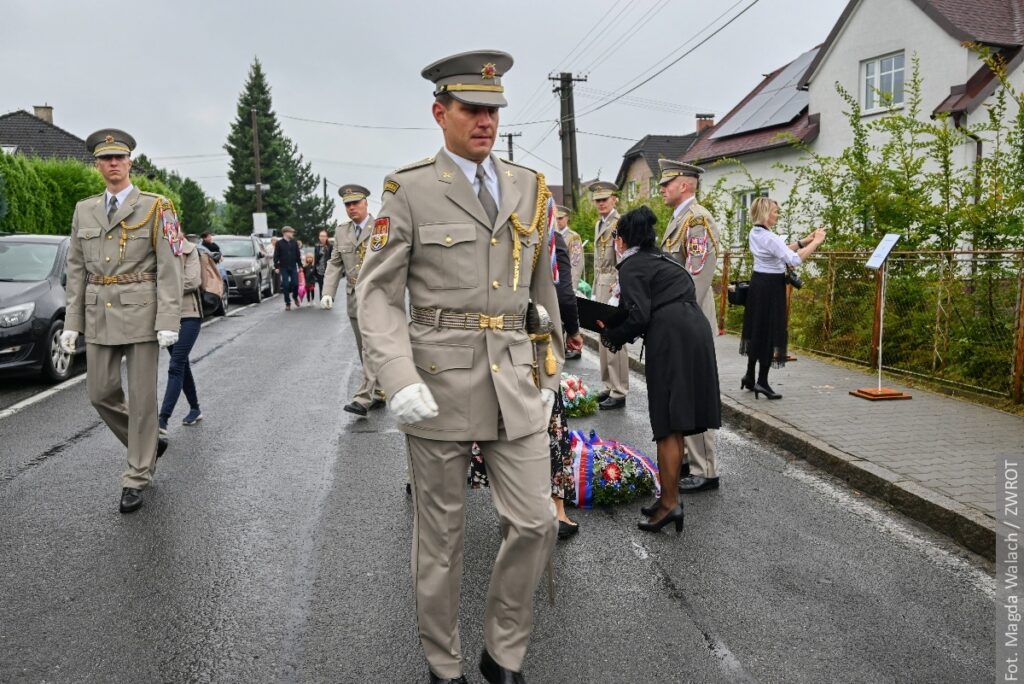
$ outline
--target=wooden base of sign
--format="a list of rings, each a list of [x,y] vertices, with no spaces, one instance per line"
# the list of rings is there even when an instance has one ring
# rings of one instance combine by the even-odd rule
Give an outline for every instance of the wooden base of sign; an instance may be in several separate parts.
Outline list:
[[[912,399],[911,395],[904,392],[887,388],[860,388],[849,392],[850,395],[866,399],[870,401],[897,400],[907,400]]]

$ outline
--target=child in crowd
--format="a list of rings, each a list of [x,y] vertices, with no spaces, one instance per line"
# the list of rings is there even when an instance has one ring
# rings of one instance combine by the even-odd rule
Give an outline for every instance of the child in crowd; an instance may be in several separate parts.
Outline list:
[[[315,297],[316,271],[314,261],[314,256],[311,254],[307,254],[304,259],[304,263],[302,267],[305,284],[305,297],[308,302],[313,302]]]

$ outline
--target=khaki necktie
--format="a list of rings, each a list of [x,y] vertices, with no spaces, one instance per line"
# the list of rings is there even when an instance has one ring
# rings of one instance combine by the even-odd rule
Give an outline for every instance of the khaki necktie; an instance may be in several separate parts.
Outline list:
[[[118,201],[116,196],[112,194],[107,214],[108,219],[108,223],[112,222],[114,216],[118,208]]]
[[[490,221],[491,226],[493,227],[498,214],[498,208],[493,197],[486,187],[486,176],[482,165],[478,165],[476,172],[476,178],[479,184],[478,198],[486,213]]]

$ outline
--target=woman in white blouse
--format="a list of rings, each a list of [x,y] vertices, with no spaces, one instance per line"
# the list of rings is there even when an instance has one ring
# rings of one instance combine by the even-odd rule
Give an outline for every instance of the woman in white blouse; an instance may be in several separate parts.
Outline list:
[[[741,354],[748,356],[747,374],[741,379],[741,388],[753,390],[756,399],[762,393],[769,399],[781,399],[782,395],[774,392],[768,384],[768,373],[771,366],[781,367],[785,365],[788,338],[786,308],[786,269],[798,267],[825,239],[825,230],[820,227],[807,236],[787,245],[772,229],[778,221],[779,206],[776,201],[766,197],[758,197],[753,202],[750,210],[753,227],[749,235],[749,246],[754,258],[753,271],[747,296],[740,349]],[[755,367],[758,363],[760,368],[755,380]]]

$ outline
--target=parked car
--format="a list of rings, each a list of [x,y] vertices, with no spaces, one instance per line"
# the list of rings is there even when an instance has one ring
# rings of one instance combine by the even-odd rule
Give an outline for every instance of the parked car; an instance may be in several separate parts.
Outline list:
[[[58,342],[64,328],[65,310],[66,259],[70,238],[66,236],[16,234],[0,237],[0,371],[39,370],[47,380],[60,383],[71,375],[74,355],[65,352]],[[84,336],[79,335],[75,355],[84,352]]]
[[[242,297],[251,302],[259,302],[264,297],[273,294],[273,267],[267,261],[259,239],[254,236],[226,235],[216,235],[214,240],[221,250],[222,263],[228,276],[229,294]]]
[[[272,274],[273,285],[272,294],[280,293],[280,274],[274,270],[273,262],[274,250],[273,238],[269,236],[265,237],[262,236],[258,238],[263,247],[266,259]]]

